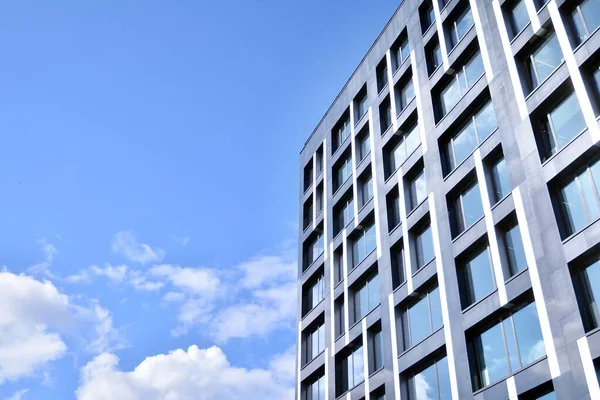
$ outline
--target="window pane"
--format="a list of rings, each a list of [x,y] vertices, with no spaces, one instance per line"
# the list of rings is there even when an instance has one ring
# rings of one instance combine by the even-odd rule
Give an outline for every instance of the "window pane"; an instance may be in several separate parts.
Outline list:
[[[517,35],[529,22],[529,19],[526,7],[524,1],[521,0],[515,4],[511,11],[511,21],[512,33],[513,37]]]
[[[587,219],[582,201],[578,189],[576,180],[574,180],[561,190],[562,195],[563,207],[570,229],[570,233],[574,233],[584,227],[587,223]]]
[[[592,178],[591,174],[587,170],[578,177],[580,184],[581,189],[587,209],[590,221],[595,219],[600,216],[600,212],[596,190],[593,186],[591,178]]]
[[[458,40],[460,40],[474,24],[473,19],[470,8],[469,8],[459,17],[456,23],[456,27],[458,36]]]
[[[318,400],[325,400],[325,393],[326,389],[325,384],[325,378],[324,376],[320,378],[318,382],[319,386],[319,396]]]
[[[473,59],[469,61],[465,68],[466,73],[466,77],[467,87],[470,87],[483,75],[484,71],[482,59],[480,53],[477,54]]]
[[[553,33],[548,38],[544,44],[536,51],[532,54],[533,64],[537,74],[537,82],[534,87],[543,81],[561,64],[563,57],[556,35]]]
[[[438,388],[436,374],[435,365],[431,365],[431,366],[422,371],[413,378],[414,387],[415,395],[415,400],[425,400],[438,399]]]
[[[434,258],[433,241],[431,229],[430,227],[427,227],[417,238],[418,268],[422,267]]]
[[[377,274],[368,282],[368,289],[369,303],[368,305],[369,311],[375,308],[380,302],[380,295],[379,278]]]
[[[354,385],[358,385],[360,383],[364,380],[364,366],[363,351],[361,347],[354,351],[353,356],[353,369]]]
[[[585,0],[580,5],[583,16],[588,29],[591,34],[600,24],[600,2],[597,0]]]
[[[550,121],[551,121],[556,139],[556,147],[555,151],[561,148],[566,144],[586,127],[577,99],[574,93],[569,96],[551,112],[549,116]]]
[[[396,146],[393,151],[393,162],[390,169],[390,173],[392,173],[403,164],[406,159],[407,155],[406,154],[406,150],[405,145],[403,141],[400,141]]]
[[[449,86],[444,89],[441,94],[442,106],[442,112],[444,115],[449,112],[460,99],[462,95],[458,82],[457,78],[453,77],[451,82]]]
[[[517,341],[519,347],[521,362],[523,366],[527,365],[537,360],[546,355],[544,344],[535,303],[531,303],[513,315],[514,324]]]
[[[594,321],[594,326],[597,326],[600,320],[600,315],[597,303],[600,298],[600,261],[597,261],[585,269],[585,280],[587,288],[587,299]]]
[[[508,318],[504,320],[503,319],[502,323],[504,330],[510,366],[512,372],[518,370],[521,366],[519,360],[519,356],[517,348],[516,338],[515,336],[511,318]]]
[[[480,300],[495,289],[494,280],[492,274],[488,250],[487,248],[480,253],[469,262],[466,267],[467,281],[470,286],[470,291],[472,295],[471,304]]]
[[[524,250],[521,235],[518,225],[512,228],[506,232],[505,237],[505,242],[507,249],[507,253],[509,260],[510,265],[511,275],[513,275],[523,270],[527,267],[527,262]]]
[[[472,123],[468,124],[470,125],[465,126],[461,132],[452,139],[452,143],[454,154],[454,166],[458,165],[468,157],[478,145],[476,134],[474,127]]]
[[[368,313],[369,309],[369,306],[368,289],[366,284],[364,287],[360,289],[359,294],[359,298],[360,306],[358,314],[357,314],[354,322],[355,322],[362,318]]]
[[[452,400],[450,381],[449,376],[449,372],[447,358],[445,357],[436,363],[438,378],[439,386],[438,391],[440,400]]]
[[[420,137],[418,129],[418,125],[415,125],[409,132],[405,134],[404,141],[406,148],[406,157],[410,156],[418,147],[420,144]]]
[[[410,53],[410,48],[408,40],[406,40],[402,42],[400,50],[401,56],[401,61],[403,61],[407,59],[409,57]]]
[[[427,198],[426,180],[424,171],[422,170],[417,177],[413,180],[411,188],[411,193],[413,197],[412,199],[413,201],[412,206],[413,208],[417,206]]]
[[[501,158],[500,160],[493,165],[492,169],[494,196],[495,202],[499,201],[506,196],[511,192],[511,186],[508,172],[505,159]]]
[[[590,170],[592,175],[592,179],[594,183],[595,187],[597,191],[600,191],[600,159],[590,166]]]
[[[312,349],[311,360],[316,357],[319,353],[319,330],[317,329],[316,331],[312,333],[311,338],[311,347]]]
[[[441,310],[441,303],[439,289],[438,287],[429,293],[429,303],[431,312],[432,326],[432,330],[434,331],[442,327],[443,321]]]
[[[425,297],[408,309],[410,330],[410,346],[417,344],[431,333],[431,328],[429,316],[428,301],[427,297]]]
[[[497,324],[485,332],[480,336],[481,344],[480,352],[482,350],[481,359],[481,370],[480,372],[483,385],[484,387],[508,375],[509,371],[506,356],[504,342],[502,332],[501,325]]]
[[[481,201],[481,197],[478,185],[477,183],[470,188],[462,194],[462,210],[464,217],[465,221],[465,229],[469,227],[483,216],[483,210]]]
[[[493,106],[490,101],[485,107],[476,114],[475,118],[475,122],[478,135],[479,142],[481,142],[491,134],[497,127],[497,123],[495,114]]]
[[[367,230],[365,234],[366,240],[366,252],[365,256],[367,255],[374,250],[375,250],[376,246],[376,235],[375,226],[371,225]]]

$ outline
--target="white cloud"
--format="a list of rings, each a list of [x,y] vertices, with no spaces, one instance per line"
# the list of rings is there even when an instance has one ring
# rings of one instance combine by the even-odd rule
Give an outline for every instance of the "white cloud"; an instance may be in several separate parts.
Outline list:
[[[155,281],[149,281],[146,276],[142,271],[138,270],[131,270],[129,276],[128,281],[136,290],[141,291],[145,291],[152,292],[157,291],[164,287],[164,283]]]
[[[47,281],[41,282],[25,275],[17,275],[3,271],[0,275],[0,383],[6,380],[13,381],[33,373],[47,363],[60,358],[65,354],[67,347],[58,331],[67,329],[72,324],[68,298],[59,292],[53,284]]]
[[[247,262],[241,264],[237,267],[244,273],[244,277],[241,282],[241,285],[246,288],[256,288],[264,286],[265,283],[271,283],[284,281],[288,281],[295,278],[297,263],[289,261],[280,256],[264,256],[251,259]]]
[[[52,244],[48,242],[46,238],[43,238],[37,241],[40,244],[42,252],[44,255],[44,261],[41,262],[32,266],[27,271],[32,274],[38,274],[45,275],[50,278],[55,278],[53,274],[51,273],[50,268],[55,256],[58,254],[56,247]]]
[[[162,261],[166,253],[160,248],[153,248],[147,244],[139,243],[132,231],[120,231],[115,236],[111,246],[113,252],[124,256],[127,260],[144,265],[149,263],[153,263]]]
[[[293,375],[294,365],[289,356],[280,356],[273,360],[270,369],[248,369],[231,366],[221,348],[215,347],[201,349],[194,345],[185,350],[179,349],[169,353],[148,357],[131,372],[123,372],[118,369],[119,360],[116,356],[106,353],[97,357],[82,368],[80,386],[77,390],[77,399],[82,400],[105,400],[120,399],[124,400],[145,399],[179,400],[190,399],[201,400],[224,399],[241,399],[256,400],[271,399],[292,400],[294,396],[293,381],[288,378]]]
[[[204,268],[197,268],[183,267],[175,265],[160,265],[150,268],[150,274],[156,277],[168,279],[172,285],[188,293],[198,296],[211,298],[216,295],[220,286],[221,282],[215,271]]]
[[[163,296],[163,300],[166,302],[181,302],[185,300],[185,296],[183,293],[177,292],[168,292]]]
[[[112,351],[126,347],[125,343],[117,330],[113,326],[113,320],[109,311],[101,307],[99,304],[95,303],[90,310],[90,313],[93,321],[95,321],[94,326],[94,339],[89,343],[87,347],[90,352],[97,354],[108,351]]]
[[[113,266],[107,263],[104,268],[97,267],[95,265],[91,267],[91,271],[97,276],[105,276],[110,280],[116,283],[123,282],[127,274],[127,270],[128,270],[126,265],[122,265],[113,267]]]
[[[134,287],[137,291],[148,291],[150,292],[159,290],[164,286],[164,282],[150,281],[148,279],[146,273],[139,270],[129,270],[126,265],[122,265],[114,267],[107,263],[103,269],[94,265],[73,275],[68,276],[63,280],[68,283],[90,283],[96,276],[105,277],[117,284],[123,283],[127,283]]]
[[[4,400],[22,400],[24,395],[28,392],[28,389],[23,389],[16,392],[10,397],[9,397]]]

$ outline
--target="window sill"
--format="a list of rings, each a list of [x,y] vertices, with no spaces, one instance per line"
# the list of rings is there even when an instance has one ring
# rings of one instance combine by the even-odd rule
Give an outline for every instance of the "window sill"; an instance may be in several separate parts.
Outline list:
[[[312,311],[318,307],[319,305],[325,301],[325,299],[323,299],[321,300],[309,310],[306,313],[301,319],[300,321],[302,322],[310,315]]]
[[[465,92],[460,98],[455,105],[454,105],[444,114],[440,120],[435,123],[435,128],[439,128],[437,127],[446,119],[449,114],[453,112],[472,89],[474,87],[485,77],[485,71],[484,71],[481,76],[477,78],[477,79]]]
[[[533,96],[536,91],[556,73],[565,63],[564,57],[563,59],[559,65],[543,80],[539,82],[537,86],[531,90],[531,92],[526,96],[525,97],[525,101],[526,101]]]
[[[462,42],[467,36],[475,27],[474,23],[465,33],[457,42],[452,48],[448,54],[448,57],[450,57],[454,51]],[[485,75],[485,72],[484,73]]]
[[[340,150],[349,140],[351,136],[351,134],[341,142],[333,152],[331,158],[334,158]]]
[[[547,355],[544,356],[514,371],[507,375],[500,378],[496,381],[472,393],[474,397],[488,389],[494,386],[505,382],[507,378],[514,376],[521,372],[542,361],[547,359]]]
[[[424,30],[422,30],[422,36],[424,37],[428,35],[430,30],[432,30],[432,28],[436,26],[436,24],[435,20]]]
[[[389,132],[392,130],[393,122],[391,125],[390,123],[390,127],[389,125],[385,130],[382,130],[381,137],[385,137],[388,133]]]
[[[357,169],[362,165],[363,161],[365,161],[371,153],[370,151],[362,157],[358,162],[356,166],[356,170]]]
[[[402,69],[403,65],[410,59],[410,56],[405,59],[401,61],[401,62],[393,72],[392,77],[395,77],[396,73],[401,69]]]
[[[322,351],[310,360],[303,365],[300,370],[302,371],[303,370],[307,367],[320,356],[324,353],[324,350]]]
[[[377,97],[379,97],[386,89],[389,85],[389,82],[387,83],[380,89],[378,89]],[[387,76],[386,79],[387,81]]]
[[[487,294],[485,295],[480,299],[462,310],[463,315],[476,306],[481,303],[485,300],[492,296],[493,294],[497,293],[497,286],[496,288]]]
[[[379,308],[381,303],[378,304],[366,313],[366,314],[349,326],[349,331],[353,329],[356,326],[361,323],[361,321],[368,317],[369,315]]]
[[[529,22],[511,39],[509,39],[509,41],[512,47],[513,42],[515,42],[518,38],[531,24],[531,22]],[[509,33],[508,30],[508,26],[507,29],[507,34]]]
[[[492,211],[496,208],[502,203],[510,197],[511,197],[512,193],[512,191],[505,195],[500,199],[494,203],[491,207],[491,211]]]
[[[389,232],[388,235],[390,236],[394,233],[395,233],[396,230],[402,226],[401,222],[400,222],[394,226]]]
[[[573,53],[575,53],[593,36],[599,29],[600,31],[600,26],[597,27],[591,32],[590,33],[583,41],[574,48],[572,49]]]
[[[580,234],[587,229],[592,225],[599,221],[600,221],[600,217],[599,217],[589,223],[577,231],[568,236],[567,238],[562,241],[563,245],[572,240],[572,239]]]
[[[376,248],[367,254],[359,263],[354,266],[348,271],[347,275],[349,275],[361,265],[365,260],[369,258],[370,255],[374,253],[377,249],[377,246]]]
[[[483,215],[480,217],[470,225],[467,227],[454,238],[452,239],[452,243],[454,243],[457,241],[476,225],[482,220],[484,219],[484,215]]]
[[[491,137],[498,131],[498,127],[496,127],[482,142],[478,144],[476,148],[470,153],[466,156],[464,160],[462,161],[449,172],[448,173],[443,179],[445,181],[457,170],[474,154],[474,152],[486,143],[489,139]]]
[[[351,179],[351,174],[349,177],[345,179],[333,193],[332,196],[332,198],[336,196],[340,191],[340,190],[346,183],[347,182]]]
[[[366,112],[361,116],[360,117],[356,122],[355,120],[354,127],[357,127],[363,120],[368,115],[368,111]]]
[[[588,131],[587,125],[583,130],[578,133],[569,141],[555,153],[553,154],[545,160],[542,164],[542,168],[561,153],[575,141],[586,132]]]
[[[308,187],[304,189],[303,193],[304,195],[312,189],[313,185],[313,183],[311,183]]]
[[[433,262],[435,261],[435,257],[433,257],[433,258],[424,263],[422,266],[417,269],[416,270],[416,271],[412,273],[412,277],[414,277],[428,266]]]
[[[357,387],[364,383],[365,382],[363,378],[363,381],[360,382],[351,388],[348,389],[344,392],[338,396],[336,396],[336,400],[343,400],[344,396],[345,397]]]
[[[373,201],[373,197],[371,197],[367,202],[358,209],[358,212],[359,214]]]
[[[410,212],[408,212],[406,218],[408,219],[421,205],[427,201],[427,198],[425,198],[414,207],[412,208]]]
[[[519,271],[507,279],[505,281],[505,285],[516,279],[523,274],[528,271],[528,267],[525,267],[523,270]]]
[[[383,370],[384,370],[385,367],[383,366],[379,368],[373,372],[369,374],[369,378],[370,378],[379,372]]]
[[[402,356],[421,344],[427,340],[438,332],[444,328],[443,324],[442,327],[439,328],[432,332],[428,335],[422,339],[418,342],[413,345],[412,345],[407,349],[403,351],[399,354],[398,358],[401,358]]]
[[[409,102],[398,112],[397,111],[396,119],[400,118],[400,117],[409,107],[415,100],[416,98],[414,95]]]
[[[319,258],[325,253],[323,252],[318,255],[316,260],[310,263],[302,272],[301,277],[305,275],[314,265],[316,265],[318,258]]]

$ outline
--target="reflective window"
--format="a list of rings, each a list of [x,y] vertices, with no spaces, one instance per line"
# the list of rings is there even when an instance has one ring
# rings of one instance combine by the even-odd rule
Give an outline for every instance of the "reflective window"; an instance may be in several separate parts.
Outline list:
[[[527,66],[530,82],[529,89],[531,90],[535,89],[538,85],[551,75],[554,70],[561,64],[564,59],[555,33],[553,32],[546,37],[544,41],[529,57],[527,61]]]
[[[441,307],[439,290],[437,287],[421,296],[419,300],[403,311],[402,315],[404,346],[404,351],[417,344],[434,332],[441,328],[443,324],[441,312]]]
[[[368,255],[375,250],[376,246],[376,238],[375,225],[371,224],[370,226],[366,227],[361,231],[356,239],[353,243],[353,256],[354,266],[357,266]]]
[[[324,242],[323,244],[324,239],[322,234],[317,234],[319,235],[306,245],[305,250],[304,259],[305,257],[304,270],[305,270],[323,253],[324,249]]]
[[[415,240],[415,246],[417,267],[415,271],[421,268],[431,261],[435,256],[433,246],[433,238],[431,228],[429,225],[426,228],[416,235]]]
[[[303,394],[303,400],[325,400],[325,394],[327,389],[325,383],[325,377],[323,376],[306,387]]]
[[[369,355],[369,373],[371,374],[382,368],[384,364],[383,343],[383,338],[382,333],[380,327],[377,331],[369,333]]]
[[[529,23],[529,19],[526,7],[524,0],[517,0],[513,5],[510,11],[510,31],[511,39],[517,36],[525,27]]]
[[[509,175],[504,157],[502,157],[493,164],[491,168],[492,180],[492,190],[493,200],[492,205],[500,201],[512,191],[512,187],[510,183]]]
[[[448,113],[458,102],[465,94],[472,85],[483,75],[484,71],[483,65],[480,53],[478,51],[469,61],[454,73],[451,80],[441,92],[440,97],[441,114],[442,116]]]
[[[422,31],[423,33],[428,30],[431,25],[435,22],[435,15],[432,3],[431,1],[427,1],[419,8],[421,23]]]
[[[415,94],[413,86],[412,77],[403,82],[397,86],[395,91],[396,111],[398,115],[403,111],[414,98]]]
[[[600,160],[597,160],[569,180],[561,189],[559,193],[559,199],[564,222],[565,235],[570,235],[580,230],[593,221],[600,217]]]
[[[312,197],[304,204],[303,211],[303,229],[305,230],[312,223],[313,219],[313,210]]]
[[[488,102],[483,108],[470,118],[458,133],[451,138],[448,144],[448,150],[447,155],[448,161],[447,174],[465,160],[497,127],[496,119],[492,103]]]
[[[400,199],[398,190],[396,188],[389,193],[386,200],[387,204],[388,228],[390,232],[396,228],[401,223],[400,210]]]
[[[446,357],[444,357],[429,366],[413,376],[409,381],[409,400],[448,400],[452,398],[450,385],[448,365]]]
[[[450,26],[449,38],[450,40],[450,49],[454,48],[458,43],[466,34],[474,24],[471,9],[467,7]]]
[[[469,357],[472,364],[476,366],[477,373],[474,377],[474,385],[477,390],[504,378],[517,370],[538,360],[546,355],[535,303],[531,303],[501,321],[473,339],[469,351]]]
[[[598,308],[598,301],[600,301],[600,261],[594,260],[595,261],[575,274],[574,285],[575,291],[578,297],[580,309],[586,333],[600,326],[600,311]]]
[[[384,152],[385,174],[386,179],[390,177],[406,160],[419,146],[421,144],[419,132],[417,123],[415,124],[405,131],[405,133],[400,138],[396,139],[396,142],[391,150]]]
[[[344,229],[349,222],[354,219],[354,203],[352,197],[340,201],[340,204],[337,204],[334,211],[334,235],[336,235]]]
[[[424,170],[420,170],[416,175],[410,182],[409,185],[411,209],[415,208],[427,199],[427,186],[425,174]]]
[[[361,161],[370,153],[370,139],[368,129],[367,127],[366,130],[359,135],[357,139],[357,146],[358,160]]]
[[[325,295],[324,276],[322,272],[311,284],[309,284],[306,288],[303,295],[304,295],[303,304],[304,311],[303,315],[305,315],[323,300]]]
[[[571,22],[572,22],[576,46],[584,40],[591,35],[600,24],[600,0],[582,0],[579,5],[575,7],[571,14]]]
[[[355,105],[354,109],[355,117],[355,125],[359,122],[366,113],[368,109],[368,98],[366,88],[360,92],[355,100]]]
[[[405,280],[404,250],[403,247],[402,242],[401,242],[391,247],[390,251],[392,270],[392,278],[393,288],[395,289],[401,285]]]
[[[312,186],[313,180],[313,165],[312,158],[304,168],[304,180],[303,178],[304,184],[304,189],[305,191]]]
[[[479,187],[477,182],[475,181],[463,191],[457,195],[451,207],[451,213],[453,217],[453,237],[457,236],[476,222],[483,216],[483,209]]]
[[[380,92],[387,86],[388,82],[388,76],[387,61],[385,57],[384,57],[376,69],[377,87],[378,92]]]
[[[440,44],[436,42],[434,46],[430,48],[427,54],[427,58],[428,74],[431,75],[442,63],[442,57],[441,50],[439,45]]]
[[[371,173],[366,175],[363,175],[360,179],[358,187],[359,203],[359,207],[362,207],[368,203],[373,197],[373,186],[372,177]]]
[[[524,249],[519,227],[519,226],[515,224],[505,232],[503,237],[505,249],[508,261],[510,276],[513,276],[528,267]]]
[[[467,260],[462,264],[459,276],[461,291],[461,296],[462,308],[464,309],[477,302],[495,290],[495,284],[489,252],[487,247]]]
[[[312,331],[307,334],[305,338],[304,345],[304,364],[306,364],[312,360],[325,350],[325,328],[324,324],[321,324]]]
[[[337,388],[336,393],[338,396],[353,388],[364,381],[364,364],[363,349],[361,345],[351,353],[336,366],[336,378]]]
[[[342,246],[340,246],[334,253],[334,284],[337,284],[336,285],[341,282],[344,277],[343,268],[343,259],[344,255]]]
[[[380,115],[380,126],[382,135],[391,127],[392,123],[392,114],[391,105],[389,97],[386,98],[379,107]]]
[[[348,180],[352,175],[352,160],[350,155],[348,157],[336,165],[334,169],[334,173],[333,190],[334,192]]]
[[[336,338],[342,335],[345,331],[345,313],[343,297],[335,300],[335,316],[334,314],[335,320],[335,334]]]
[[[402,64],[406,60],[407,60],[410,55],[410,46],[406,35],[404,32],[391,49],[392,63],[395,72]]]
[[[378,275],[374,275],[365,282],[359,286],[354,291],[353,300],[354,298],[354,322],[358,321],[368,314],[373,309],[380,304],[380,296],[379,279]]]
[[[321,184],[317,187],[316,194],[316,204],[317,216],[323,209],[323,190],[324,192],[323,185]]]

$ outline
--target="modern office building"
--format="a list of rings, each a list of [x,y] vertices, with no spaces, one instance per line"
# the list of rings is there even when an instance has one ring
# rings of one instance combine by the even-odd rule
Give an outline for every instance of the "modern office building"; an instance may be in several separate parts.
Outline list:
[[[600,130],[597,119],[600,114],[600,0],[404,0],[301,150],[297,396],[304,400],[363,399],[600,399],[597,373],[600,369]]]

